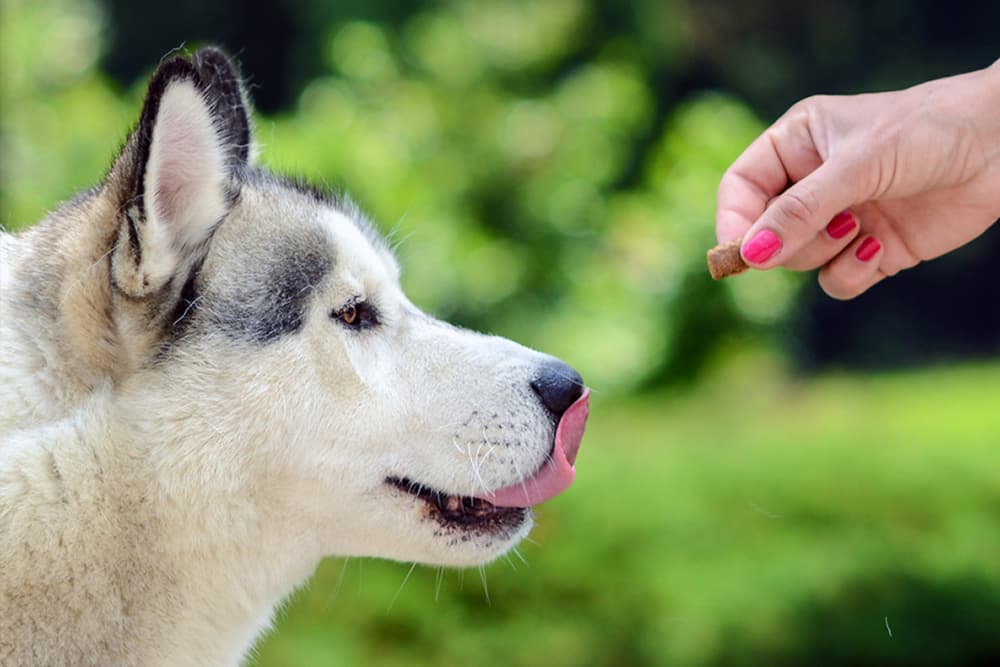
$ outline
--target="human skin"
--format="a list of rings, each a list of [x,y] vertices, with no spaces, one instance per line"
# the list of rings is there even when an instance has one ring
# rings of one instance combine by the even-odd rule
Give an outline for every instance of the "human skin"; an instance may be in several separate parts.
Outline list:
[[[799,271],[819,269],[819,283],[829,296],[840,299],[854,298],[885,278],[946,253],[975,239],[1000,217],[1000,64],[999,60],[989,68],[925,83],[900,91],[849,96],[812,96],[794,105],[743,152],[722,177],[718,192],[716,231],[720,244],[743,238],[742,255],[752,268],[765,270],[780,266]]]

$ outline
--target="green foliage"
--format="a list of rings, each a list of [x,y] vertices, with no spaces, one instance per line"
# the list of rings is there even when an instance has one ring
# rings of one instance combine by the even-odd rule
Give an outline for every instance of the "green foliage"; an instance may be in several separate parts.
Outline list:
[[[541,508],[532,542],[520,547],[524,558],[503,559],[485,570],[488,596],[475,569],[464,573],[380,562],[329,560],[280,616],[276,631],[261,645],[256,665],[544,665],[551,667],[589,665],[928,665],[985,664],[1000,651],[995,631],[1000,609],[1000,535],[995,526],[1000,506],[1000,426],[994,406],[1000,403],[1000,366],[860,379],[834,376],[806,385],[790,385],[764,361],[745,359],[714,374],[693,395],[661,394],[638,400],[597,400],[580,456],[577,484],[566,494]]]
[[[581,59],[582,41],[599,18],[584,2],[450,2],[424,10],[395,28],[359,20],[332,26],[326,39],[324,73],[308,85],[290,112],[256,119],[262,162],[272,168],[345,187],[399,243],[406,288],[416,303],[452,321],[505,335],[570,360],[593,386],[611,392],[692,375],[714,351],[725,329],[697,316],[708,303],[729,323],[770,326],[786,311],[794,282],[786,275],[759,275],[732,285],[712,285],[704,266],[704,251],[714,243],[714,192],[723,170],[762,127],[741,102],[720,92],[693,95],[664,116],[643,50],[615,39]],[[96,69],[104,23],[97,5],[81,0],[4,0],[0,186],[0,222],[14,230],[32,222],[58,201],[96,183],[138,112],[142,89],[121,93]]]
[[[99,182],[114,153],[138,114],[138,102],[121,98],[94,69],[99,54],[102,25],[98,9],[93,4],[64,0],[47,0],[35,3],[27,0],[0,0],[0,134],[0,226],[15,230],[33,223],[62,200]]]

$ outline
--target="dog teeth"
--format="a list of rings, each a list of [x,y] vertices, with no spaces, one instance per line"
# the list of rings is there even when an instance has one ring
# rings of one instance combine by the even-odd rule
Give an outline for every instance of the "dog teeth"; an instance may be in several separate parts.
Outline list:
[[[404,478],[391,477],[386,479],[387,482],[424,500],[436,508],[446,520],[462,523],[472,523],[489,519],[503,514],[502,508],[498,508],[488,501],[477,497],[448,494],[428,488]]]

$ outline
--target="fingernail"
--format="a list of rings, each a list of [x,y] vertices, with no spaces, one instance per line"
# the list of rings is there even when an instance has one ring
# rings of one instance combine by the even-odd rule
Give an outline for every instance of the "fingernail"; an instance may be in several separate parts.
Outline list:
[[[752,263],[757,264],[764,263],[776,254],[782,248],[782,243],[779,237],[771,230],[764,229],[758,232],[746,243],[742,246],[742,252],[745,258]]]
[[[856,252],[856,257],[861,261],[866,262],[872,259],[882,247],[879,241],[873,237],[868,237],[861,243]]]
[[[844,237],[857,227],[857,223],[852,213],[846,210],[836,215],[826,226],[827,233],[834,239],[840,239]]]

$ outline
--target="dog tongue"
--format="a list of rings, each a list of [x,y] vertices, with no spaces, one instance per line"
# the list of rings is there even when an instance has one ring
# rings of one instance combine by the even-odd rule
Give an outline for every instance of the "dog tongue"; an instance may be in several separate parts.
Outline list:
[[[580,446],[589,412],[589,389],[585,389],[581,397],[568,408],[561,418],[556,431],[554,448],[550,458],[533,477],[487,495],[483,498],[498,507],[527,507],[541,503],[565,491],[573,481],[575,476],[574,464]]]

